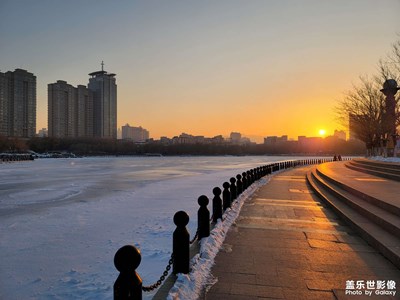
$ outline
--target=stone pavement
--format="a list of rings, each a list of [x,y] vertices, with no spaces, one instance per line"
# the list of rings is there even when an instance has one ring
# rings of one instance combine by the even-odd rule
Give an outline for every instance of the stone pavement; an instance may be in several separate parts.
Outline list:
[[[259,190],[252,199],[246,202],[235,225],[229,231],[222,250],[217,255],[212,272],[217,281],[202,297],[208,300],[293,299],[400,299],[400,270],[378,253],[359,237],[313,194],[306,182],[305,175],[310,168],[306,166],[289,170],[275,175],[270,182]],[[396,288],[387,291],[397,292],[395,297],[376,295],[378,281],[396,283]],[[371,291],[373,296],[357,296],[344,294],[348,281],[366,285],[353,291],[365,293]],[[374,288],[366,289],[367,282],[375,284]]]

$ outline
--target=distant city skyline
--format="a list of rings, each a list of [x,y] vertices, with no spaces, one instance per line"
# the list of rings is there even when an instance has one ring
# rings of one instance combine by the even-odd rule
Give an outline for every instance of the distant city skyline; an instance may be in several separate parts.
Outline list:
[[[388,53],[393,42],[399,38],[400,26],[400,1],[388,0],[319,1],[315,0],[297,1],[210,1],[192,2],[168,1],[122,1],[117,4],[107,1],[60,1],[40,0],[32,2],[26,0],[16,1],[0,0],[0,70],[4,72],[20,68],[34,73],[37,78],[37,128],[47,128],[47,84],[63,79],[74,86],[87,82],[87,74],[99,68],[103,60],[106,68],[118,74],[118,129],[127,123],[145,127],[155,139],[164,136],[176,136],[183,132],[204,136],[227,135],[234,130],[246,136],[288,135],[293,138],[300,135],[317,136],[322,129],[329,133],[341,128],[335,119],[334,108],[337,100],[364,74],[375,74],[378,61]]]

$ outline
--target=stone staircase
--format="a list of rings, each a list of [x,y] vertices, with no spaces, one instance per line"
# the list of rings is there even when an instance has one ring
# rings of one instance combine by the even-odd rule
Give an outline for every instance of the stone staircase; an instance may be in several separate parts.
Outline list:
[[[390,174],[390,176],[400,176],[395,173],[400,172],[400,168],[390,166],[384,163],[370,164],[365,161],[358,160],[352,163],[346,162],[341,171],[336,174],[329,172],[321,164],[307,173],[307,180],[316,194],[325,202],[361,236],[366,241],[395,265],[400,269],[400,183],[395,181],[386,182],[386,186],[391,183],[392,189],[382,189],[381,196],[377,197],[377,193],[373,196],[363,191],[359,183],[356,189],[351,183],[351,179],[354,178],[354,170],[371,173],[374,172],[379,172],[379,176],[387,178],[386,174]],[[369,180],[375,184],[379,181],[379,177],[370,176]],[[397,198],[395,190],[399,194],[398,201],[393,201],[393,197]],[[368,185],[367,179],[363,184]],[[346,174],[346,170],[352,173]],[[385,176],[381,176],[383,172]],[[390,197],[386,197],[390,193]]]
[[[393,164],[385,162],[373,161],[365,159],[354,159],[346,163],[346,166],[351,169],[362,172],[367,173],[372,175],[397,181],[400,181],[400,164]]]

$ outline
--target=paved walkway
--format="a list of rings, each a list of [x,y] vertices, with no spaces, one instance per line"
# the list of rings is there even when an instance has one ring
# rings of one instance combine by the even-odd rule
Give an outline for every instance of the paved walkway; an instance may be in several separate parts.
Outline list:
[[[398,299],[400,294],[400,271],[361,239],[314,195],[306,183],[305,174],[310,167],[302,167],[286,171],[274,176],[270,183],[259,190],[252,199],[245,203],[238,220],[228,233],[224,246],[217,256],[215,265],[212,270],[212,275],[219,280],[203,297],[208,300],[295,299],[383,299],[395,299],[388,296],[375,296],[375,289],[371,289],[372,297],[345,295],[346,281],[361,281],[366,285],[366,281],[396,281],[395,298]],[[360,289],[364,294],[366,289]]]

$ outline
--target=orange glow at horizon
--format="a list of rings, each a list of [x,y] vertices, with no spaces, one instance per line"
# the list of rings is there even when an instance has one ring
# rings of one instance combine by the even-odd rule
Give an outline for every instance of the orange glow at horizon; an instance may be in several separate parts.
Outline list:
[[[340,125],[335,122],[334,110],[335,100],[339,96],[332,90],[314,90],[310,92],[311,80],[299,80],[293,85],[293,89],[282,94],[280,89],[272,89],[272,85],[267,83],[271,88],[267,93],[262,85],[249,87],[244,85],[239,88],[235,86],[219,91],[218,95],[212,94],[198,96],[194,93],[179,91],[181,98],[189,99],[193,97],[195,100],[168,104],[168,98],[162,104],[165,108],[155,109],[144,104],[140,106],[142,114],[134,116],[134,123],[130,119],[129,109],[124,111],[119,115],[120,126],[128,123],[132,126],[141,126],[149,130],[151,138],[158,139],[162,136],[171,137],[176,136],[182,133],[212,137],[218,135],[228,136],[232,132],[239,132],[244,136],[249,137],[258,142],[263,142],[263,137],[288,135],[288,137],[297,140],[299,136],[320,136],[315,129],[324,124],[325,135],[332,135],[335,129],[341,129]],[[172,111],[169,116],[165,115],[166,108]],[[232,105],[226,105],[226,99],[230,99]],[[252,90],[252,95],[248,95],[248,90]],[[332,75],[330,83],[335,79]]]
[[[93,6],[95,0],[83,1],[78,11],[66,1],[49,4],[45,1],[27,2],[22,11],[19,1],[6,1],[0,5],[0,28],[5,28],[2,37],[0,64],[2,72],[20,67],[34,73],[37,78],[37,112],[36,129],[48,128],[48,103],[47,84],[63,80],[74,86],[88,84],[88,74],[99,69],[101,60],[105,62],[105,71],[116,74],[118,93],[118,128],[126,124],[147,129],[151,138],[158,139],[163,136],[171,138],[182,133],[210,137],[238,132],[254,141],[263,142],[263,137],[287,135],[291,139],[297,140],[298,136],[319,137],[319,129],[325,129],[324,137],[333,135],[334,130],[345,130],[335,117],[335,107],[346,91],[351,90],[359,75],[376,75],[376,63],[390,51],[391,44],[397,39],[399,1],[391,0],[391,4],[384,6],[378,1],[370,1],[366,6],[362,0],[342,2],[313,0],[294,5],[291,1],[266,1],[238,2],[226,1],[160,2],[157,6],[147,1],[125,1],[121,6],[109,1]],[[98,28],[104,28],[104,19],[109,20],[104,32]],[[69,17],[73,15],[74,26],[64,26],[73,20]],[[13,26],[8,26],[16,19],[20,20]],[[380,22],[370,22],[378,16]],[[109,38],[105,44],[104,33]]]

